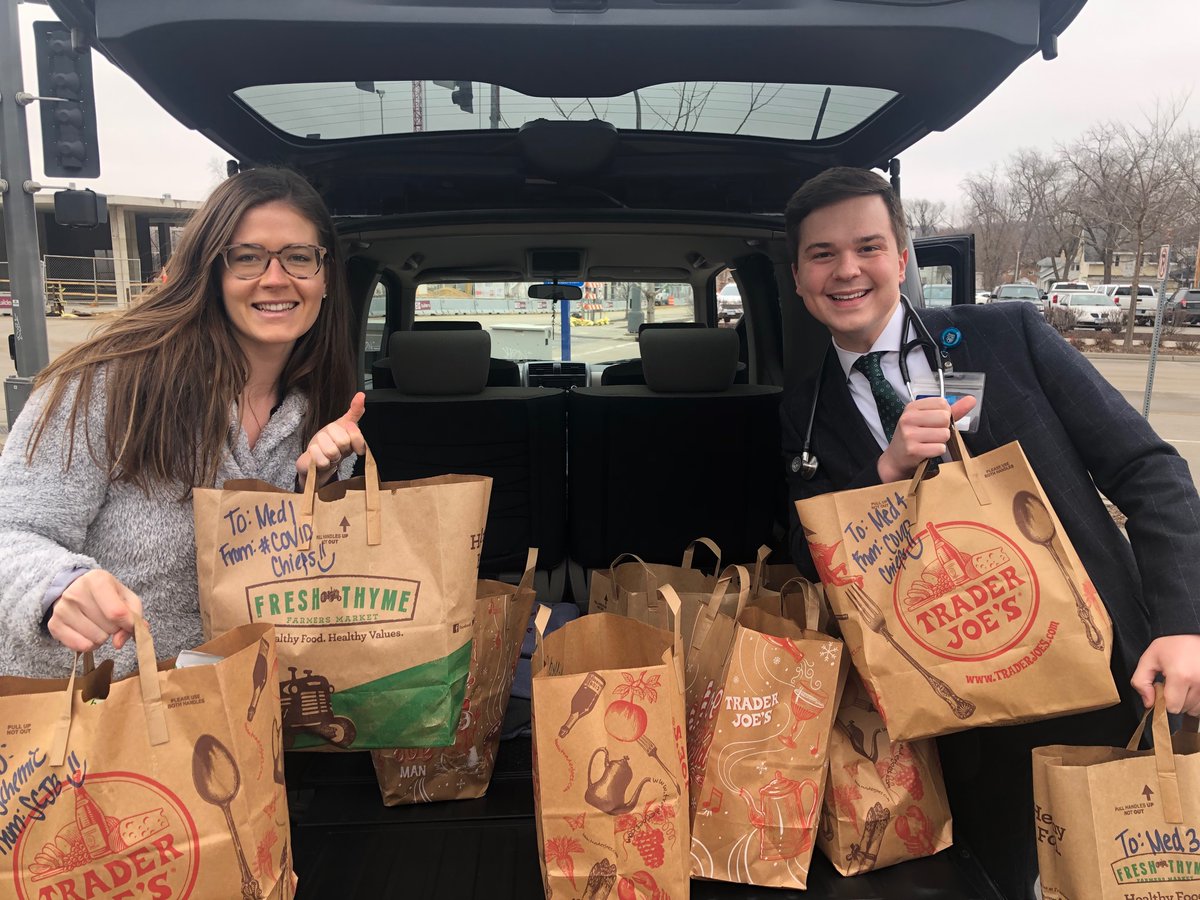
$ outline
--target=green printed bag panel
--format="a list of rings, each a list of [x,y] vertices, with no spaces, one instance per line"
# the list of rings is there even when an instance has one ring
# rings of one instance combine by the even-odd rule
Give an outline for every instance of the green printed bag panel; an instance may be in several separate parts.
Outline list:
[[[1126,748],[1055,746],[1036,748],[1033,752],[1035,830],[1043,896],[1048,900],[1176,900],[1200,896],[1200,739],[1195,718],[1185,717],[1182,729],[1172,737],[1166,714],[1162,683],[1157,683],[1153,718],[1154,750],[1138,751],[1146,720],[1137,729]]]
[[[435,660],[395,674],[341,691],[325,677],[316,673],[297,673],[293,668],[281,683],[280,690],[285,750],[332,746],[347,750],[381,749],[392,746],[400,736],[414,747],[442,747],[453,743],[465,692],[472,646],[468,644],[447,658]],[[371,723],[370,736],[359,735],[359,722]]]
[[[298,748],[317,743],[326,749],[441,746],[453,742],[456,702],[461,705],[473,631],[476,581],[492,479],[480,476],[451,476],[380,484],[374,458],[367,452],[365,476],[295,495],[258,481],[230,481],[221,488],[193,492],[202,624],[210,637],[247,622],[268,622],[276,626],[282,704],[287,705],[289,684],[300,703],[285,725],[285,736]],[[392,692],[391,679],[401,680],[406,712],[398,718],[392,704],[343,698],[377,696],[377,684]]]

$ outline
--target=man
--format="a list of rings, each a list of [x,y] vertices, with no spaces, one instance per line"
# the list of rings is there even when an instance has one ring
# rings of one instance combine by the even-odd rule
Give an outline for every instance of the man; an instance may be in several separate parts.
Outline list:
[[[1076,350],[1045,324],[1036,306],[1022,302],[919,311],[928,330],[946,353],[956,370],[986,373],[985,393],[978,411],[971,396],[951,406],[941,397],[910,401],[900,370],[900,346],[915,336],[907,325],[899,294],[908,260],[906,226],[899,200],[883,178],[865,170],[836,167],[805,183],[787,203],[786,226],[796,291],[809,312],[832,332],[832,346],[815,376],[787,389],[783,403],[783,443],[792,499],[910,478],[921,460],[945,454],[952,421],[972,413],[981,419],[976,433],[962,435],[972,455],[1018,440],[1114,621],[1113,672],[1128,698],[1130,684],[1147,707],[1153,703],[1153,680],[1163,674],[1168,710],[1200,713],[1200,603],[1192,596],[1200,587],[1200,501],[1186,464]],[[1124,744],[1136,722],[1132,703],[1107,710],[1029,725],[954,735],[941,741],[958,833],[967,837],[1009,897],[1028,897],[1036,871],[1028,749],[1048,743]],[[817,380],[820,388],[810,444],[821,462],[810,480],[801,475],[801,457]],[[803,572],[816,573],[793,507],[791,553]],[[927,354],[916,348],[904,356],[912,381],[933,374]],[[1112,520],[1096,488],[1127,514],[1128,542]]]

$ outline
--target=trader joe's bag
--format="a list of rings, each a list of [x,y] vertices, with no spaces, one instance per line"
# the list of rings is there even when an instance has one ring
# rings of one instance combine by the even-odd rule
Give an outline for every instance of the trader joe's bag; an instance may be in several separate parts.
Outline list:
[[[493,769],[517,659],[534,602],[533,578],[537,550],[531,550],[521,585],[515,586],[497,581],[483,580],[478,583],[475,611],[475,630],[466,693],[453,746],[442,748],[412,748],[372,751],[372,757],[384,802],[387,806],[481,797],[486,793]]]
[[[737,609],[735,619],[719,612],[719,597],[697,621],[687,654],[688,763],[691,780],[692,874],[699,877],[742,883],[803,889],[806,885],[826,775],[830,732],[847,671],[840,641],[758,608]]]
[[[858,677],[851,672],[835,720],[829,748],[829,783],[824,796],[817,845],[842,875],[856,875],[912,859],[933,855],[952,844],[952,821],[935,742],[930,740],[892,742]]]
[[[598,613],[582,617],[545,636],[532,659],[532,714],[536,823],[545,895],[552,900],[658,898],[685,900],[689,895],[689,834],[682,654],[680,636],[613,614]],[[545,628],[548,610],[539,610],[538,632]],[[672,605],[678,604],[670,588],[662,588]]]
[[[928,467],[923,463],[910,483],[901,482],[821,495],[795,503],[816,566],[842,630],[856,668],[870,690],[894,740],[912,740],[983,725],[1009,723],[1096,709],[1117,703],[1118,696],[1109,669],[1113,631],[1106,611],[1017,442],[971,458],[956,430],[951,432],[954,462],[942,463],[936,477],[924,478]]]
[[[685,549],[679,566],[644,562],[634,554],[621,554],[608,569],[598,569],[591,572],[588,613],[607,612],[630,616],[629,601],[651,606],[657,603],[656,592],[659,585],[671,585],[679,594],[692,593],[710,594],[715,587],[721,567],[721,550],[710,538],[701,537],[689,543]],[[712,575],[693,567],[694,554],[697,543],[705,546],[716,559]],[[667,622],[664,606],[662,621]],[[631,616],[645,622],[643,617],[636,615]]]
[[[447,746],[454,741],[469,665],[479,555],[488,506],[491,478],[459,475],[380,485],[375,460],[366,452],[366,477],[335,482],[314,493],[312,478],[303,494],[289,493],[259,481],[230,481],[222,488],[193,491],[201,614],[206,637],[248,622],[267,621],[277,626],[285,747],[361,749]]]
[[[1184,900],[1200,895],[1200,735],[1195,734],[1196,720],[1185,717],[1185,729],[1171,737],[1161,685],[1156,684],[1156,700],[1152,713],[1155,750],[1138,751],[1145,718],[1126,748],[1058,746],[1036,748],[1033,752],[1033,773],[1035,824],[1042,891],[1046,900]]]
[[[0,896],[11,898],[183,898],[221,900],[240,897],[285,900],[293,896],[289,825],[279,733],[280,705],[274,690],[267,689],[277,666],[272,627],[262,624],[240,627],[198,648],[218,661],[177,669],[170,660],[157,663],[148,627],[139,619],[134,630],[140,671],[114,683],[111,660],[68,681],[0,677],[0,719],[5,725],[0,802]]]

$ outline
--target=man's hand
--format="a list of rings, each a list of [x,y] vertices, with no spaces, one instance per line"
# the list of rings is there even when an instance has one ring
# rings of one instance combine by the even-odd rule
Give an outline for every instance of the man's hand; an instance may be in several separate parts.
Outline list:
[[[1159,637],[1152,642],[1143,654],[1131,679],[1131,683],[1147,708],[1153,706],[1155,676],[1164,675],[1164,696],[1168,713],[1200,714],[1200,635],[1184,634]]]
[[[882,484],[910,478],[923,460],[940,457],[945,453],[951,437],[950,430],[952,421],[956,421],[975,408],[977,400],[972,396],[965,396],[952,406],[942,397],[921,398],[908,404],[899,418],[892,440],[878,460],[877,469]]]
[[[110,573],[101,569],[93,569],[75,579],[55,603],[48,624],[49,633],[67,648],[77,652],[93,651],[102,646],[112,635],[114,648],[120,650],[133,635],[135,617],[142,615],[141,599]]]
[[[338,419],[322,428],[311,440],[306,450],[296,461],[299,487],[303,489],[310,470],[315,464],[318,481],[317,487],[324,485],[330,478],[343,458],[351,453],[363,454],[366,449],[365,440],[357,424],[365,412],[365,394],[359,391],[353,397],[348,411]]]

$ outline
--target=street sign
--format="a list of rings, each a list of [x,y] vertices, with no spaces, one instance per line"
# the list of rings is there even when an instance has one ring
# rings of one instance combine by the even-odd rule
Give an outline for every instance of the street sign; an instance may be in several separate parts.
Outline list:
[[[1170,244],[1161,246],[1160,251],[1157,275],[1157,280],[1161,282],[1167,277],[1169,261]]]

